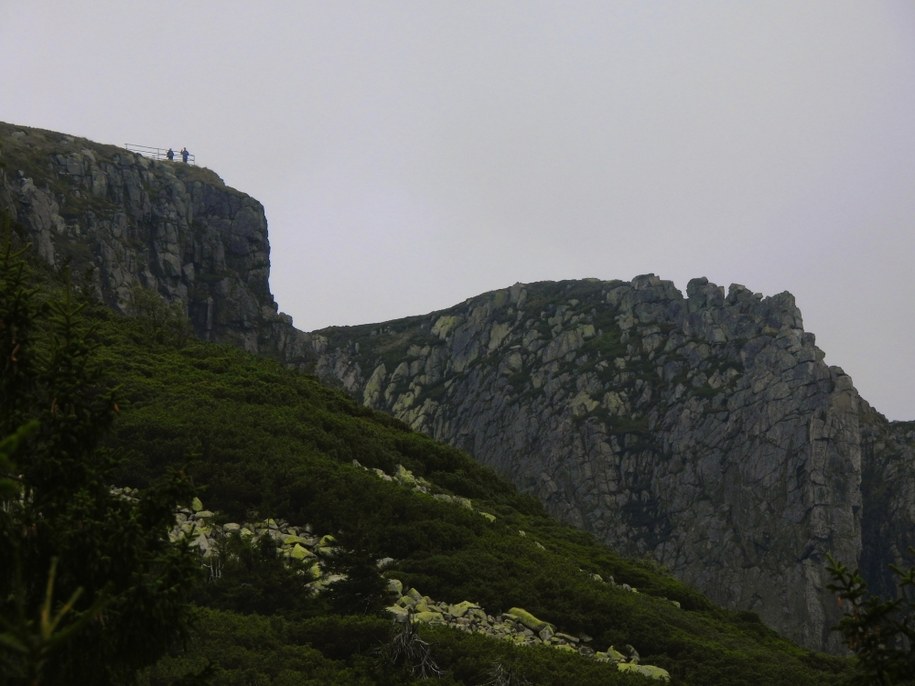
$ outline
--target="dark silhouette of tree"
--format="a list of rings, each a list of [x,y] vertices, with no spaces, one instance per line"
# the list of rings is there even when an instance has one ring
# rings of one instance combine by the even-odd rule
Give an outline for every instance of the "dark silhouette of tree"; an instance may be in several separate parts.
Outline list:
[[[838,601],[844,609],[844,615],[836,628],[842,635],[846,644],[858,658],[855,683],[868,686],[883,685],[915,684],[915,654],[912,649],[915,636],[915,568],[904,569],[891,565],[899,587],[899,597],[889,600],[870,593],[858,570],[851,571],[830,556],[827,568],[833,580],[827,587],[837,594]]]
[[[306,578],[300,565],[292,564],[278,555],[273,539],[266,536],[255,542],[246,541],[236,532],[225,537],[219,542],[216,553],[211,559],[212,569],[218,570],[218,575],[212,574],[206,583],[198,586],[195,599],[200,605],[246,614],[256,613],[266,616],[284,616],[298,619],[319,614],[326,610],[322,598],[312,595],[305,587]]]
[[[133,499],[114,494],[109,478],[116,461],[98,445],[119,409],[95,358],[91,328],[83,311],[86,305],[68,286],[56,287],[47,283],[37,288],[38,275],[31,270],[23,250],[15,251],[9,238],[0,250],[0,551],[0,684],[130,684],[138,669],[153,662],[185,634],[188,590],[198,567],[187,548],[168,542],[176,501],[187,496],[187,484],[172,475]]]
[[[379,614],[391,599],[387,586],[387,581],[380,573],[377,562],[379,555],[374,549],[371,535],[363,530],[353,534],[342,534],[329,562],[330,569],[344,577],[328,586],[327,594],[332,610],[340,614]]]

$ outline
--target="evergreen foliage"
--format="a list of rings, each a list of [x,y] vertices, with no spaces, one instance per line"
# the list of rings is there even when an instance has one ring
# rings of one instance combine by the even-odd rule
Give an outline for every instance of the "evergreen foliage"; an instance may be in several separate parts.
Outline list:
[[[265,537],[255,544],[243,540],[236,532],[223,539],[210,564],[213,571],[206,582],[196,588],[194,599],[196,603],[209,607],[244,614],[257,614],[268,616],[310,617],[327,611],[326,603],[319,597],[292,591],[302,585],[302,578],[295,569],[279,556],[271,539]]]
[[[344,536],[339,539],[336,553],[330,562],[331,569],[345,577],[330,585],[327,596],[332,611],[344,615],[377,615],[394,600],[387,589],[387,581],[380,575],[377,563],[380,555],[375,552],[370,538]]]
[[[155,661],[180,637],[186,625],[186,586],[196,571],[186,550],[169,543],[168,531],[181,485],[177,480],[162,480],[135,503],[116,496],[109,490],[113,460],[99,445],[118,409],[95,357],[85,307],[68,287],[38,289],[24,256],[8,243],[0,256],[0,465],[3,471],[0,486],[0,659],[0,683],[31,683],[129,684],[138,669]]]
[[[188,341],[184,346],[145,341],[132,322],[109,315],[99,323],[106,364],[121,381],[122,412],[107,445],[129,455],[119,481],[140,487],[170,464],[185,464],[207,506],[220,512],[226,521],[254,521],[271,516],[338,536],[347,551],[338,563],[361,571],[325,596],[306,597],[293,573],[280,572],[281,565],[243,562],[270,553],[253,551],[223,565],[221,578],[208,582],[198,601],[226,613],[251,613],[287,623],[284,635],[308,635],[308,643],[348,675],[337,682],[410,683],[409,671],[396,677],[378,661],[378,644],[392,640],[390,621],[372,613],[380,603],[377,571],[370,569],[370,558],[391,557],[395,562],[383,573],[444,602],[474,600],[493,615],[517,605],[569,632],[587,632],[599,646],[634,644],[645,662],[667,668],[677,684],[835,684],[847,664],[844,660],[810,653],[782,640],[751,614],[724,611],[652,564],[621,558],[587,534],[550,520],[535,501],[514,491],[497,476],[462,453],[407,430],[401,422],[363,408],[312,378],[230,347]],[[421,625],[417,635],[428,642],[437,665],[446,673],[441,683],[484,684],[498,663],[532,684],[615,683],[614,668],[553,650],[526,651],[520,661],[512,644]],[[451,495],[471,498],[476,508],[496,515],[494,523],[474,512],[377,478],[367,467],[395,473],[398,463]],[[346,629],[339,641],[315,633],[308,627],[345,627],[366,619],[380,634],[365,642],[358,631]],[[195,641],[183,665],[200,650],[221,670],[228,669],[218,656],[235,649],[218,650]],[[639,588],[638,594],[592,580],[591,573]],[[366,676],[353,676],[357,665],[373,665]],[[637,676],[619,675],[620,683],[637,683]]]
[[[858,658],[853,683],[863,686],[915,685],[915,652],[912,645],[915,637],[915,568],[905,569],[891,567],[898,581],[899,594],[897,598],[887,600],[869,592],[867,585],[858,570],[852,571],[830,556],[828,568],[833,580],[828,589],[835,592],[846,612],[837,627],[849,648]]]

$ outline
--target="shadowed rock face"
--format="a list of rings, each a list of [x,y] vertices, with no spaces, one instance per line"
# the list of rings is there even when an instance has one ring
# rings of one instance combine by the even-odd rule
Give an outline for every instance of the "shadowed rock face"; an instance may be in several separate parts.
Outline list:
[[[826,366],[789,293],[764,298],[734,284],[728,292],[702,278],[691,281],[684,296],[670,283],[648,274],[628,282],[578,281],[517,285],[473,298],[446,311],[384,323],[301,334],[278,309],[269,289],[269,247],[263,207],[205,169],[149,160],[128,151],[60,134],[0,123],[0,205],[47,262],[79,272],[91,266],[98,295],[114,308],[127,311],[136,288],[150,289],[185,309],[196,333],[204,339],[234,344],[312,369],[373,408],[388,411],[421,431],[466,450],[542,500],[554,515],[587,531],[624,553],[654,558],[722,604],[753,611],[784,634],[811,648],[840,649],[829,629],[839,612],[826,586],[825,554],[859,565],[876,591],[892,592],[888,563],[914,564],[908,550],[915,542],[915,423],[889,423],[860,398],[842,369]]]
[[[769,624],[807,647],[840,649],[830,629],[839,616],[825,570],[826,553],[873,571],[873,580],[885,588],[890,580],[876,572],[901,557],[913,534],[912,435],[903,436],[862,400],[841,368],[826,366],[789,293],[765,298],[735,284],[727,291],[701,278],[690,281],[685,298],[671,283],[649,275],[625,282],[577,281],[521,285],[479,296],[443,312],[376,325],[330,329],[312,334],[318,376],[339,383],[366,404],[395,414],[416,429],[463,448],[539,498],[556,517],[585,529],[625,554],[654,558],[725,606],[755,611]],[[890,442],[897,457],[886,457]],[[880,537],[869,542],[863,531]]]
[[[252,351],[293,356],[297,338],[288,316],[279,314],[269,287],[269,248],[266,219],[260,202],[227,186],[212,171],[183,164],[150,160],[127,150],[57,133],[0,123],[0,205],[19,226],[44,260],[57,267],[68,265],[76,275],[91,267],[94,284],[102,300],[119,311],[128,311],[136,288],[151,289],[168,302],[182,305],[197,335],[206,340],[228,342]]]

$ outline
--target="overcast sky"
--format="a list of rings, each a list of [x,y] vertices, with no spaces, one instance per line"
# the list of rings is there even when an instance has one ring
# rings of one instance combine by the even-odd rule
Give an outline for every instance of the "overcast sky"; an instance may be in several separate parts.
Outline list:
[[[480,293],[522,282],[579,278],[625,279],[651,271],[685,289],[688,279],[702,275],[723,286],[738,282],[766,295],[791,291],[828,362],[846,369],[863,397],[891,419],[915,419],[913,268],[915,257],[915,4],[912,0],[604,1],[399,0],[286,2],[0,0],[0,120],[70,133],[106,143],[190,148],[201,164],[266,205],[272,251],[272,291],[299,329],[383,321],[448,307]]]

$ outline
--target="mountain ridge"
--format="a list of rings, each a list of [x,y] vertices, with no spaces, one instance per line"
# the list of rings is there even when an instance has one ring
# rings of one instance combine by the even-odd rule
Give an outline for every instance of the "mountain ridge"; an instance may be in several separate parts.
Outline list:
[[[671,283],[647,274],[629,282],[591,280],[521,284],[477,296],[446,310],[382,323],[299,332],[278,309],[269,288],[269,242],[261,204],[226,186],[209,170],[150,160],[116,147],[25,127],[0,124],[0,201],[49,264],[95,270],[90,276],[101,299],[117,310],[129,312],[137,289],[148,290],[183,310],[199,338],[233,344],[314,372],[372,407],[389,412],[409,425],[466,450],[542,500],[551,513],[632,554],[658,560],[726,606],[756,611],[771,625],[810,648],[840,648],[828,629],[839,613],[825,587],[824,556],[828,551],[862,567],[878,591],[892,592],[887,563],[909,564],[915,488],[911,465],[915,438],[909,423],[889,423],[860,397],[841,368],[826,366],[789,293],[764,298],[739,285],[725,290],[700,278],[689,282],[685,298]]]
[[[876,433],[890,425],[858,395],[842,368],[826,366],[812,334],[806,333],[792,295],[785,293],[765,298],[735,284],[728,292],[702,278],[690,281],[686,298],[670,283],[648,274],[628,282],[568,281],[515,286],[483,295],[438,313],[380,324],[314,333],[318,377],[336,381],[366,405],[391,412],[419,430],[464,449],[544,502],[552,515],[585,529],[627,554],[654,558],[722,604],[756,611],[770,624],[807,646],[839,648],[829,629],[837,617],[823,568],[828,552],[844,559],[862,560],[861,420]],[[875,569],[899,560],[884,550],[880,561],[866,560]],[[868,522],[883,521],[872,498]]]

